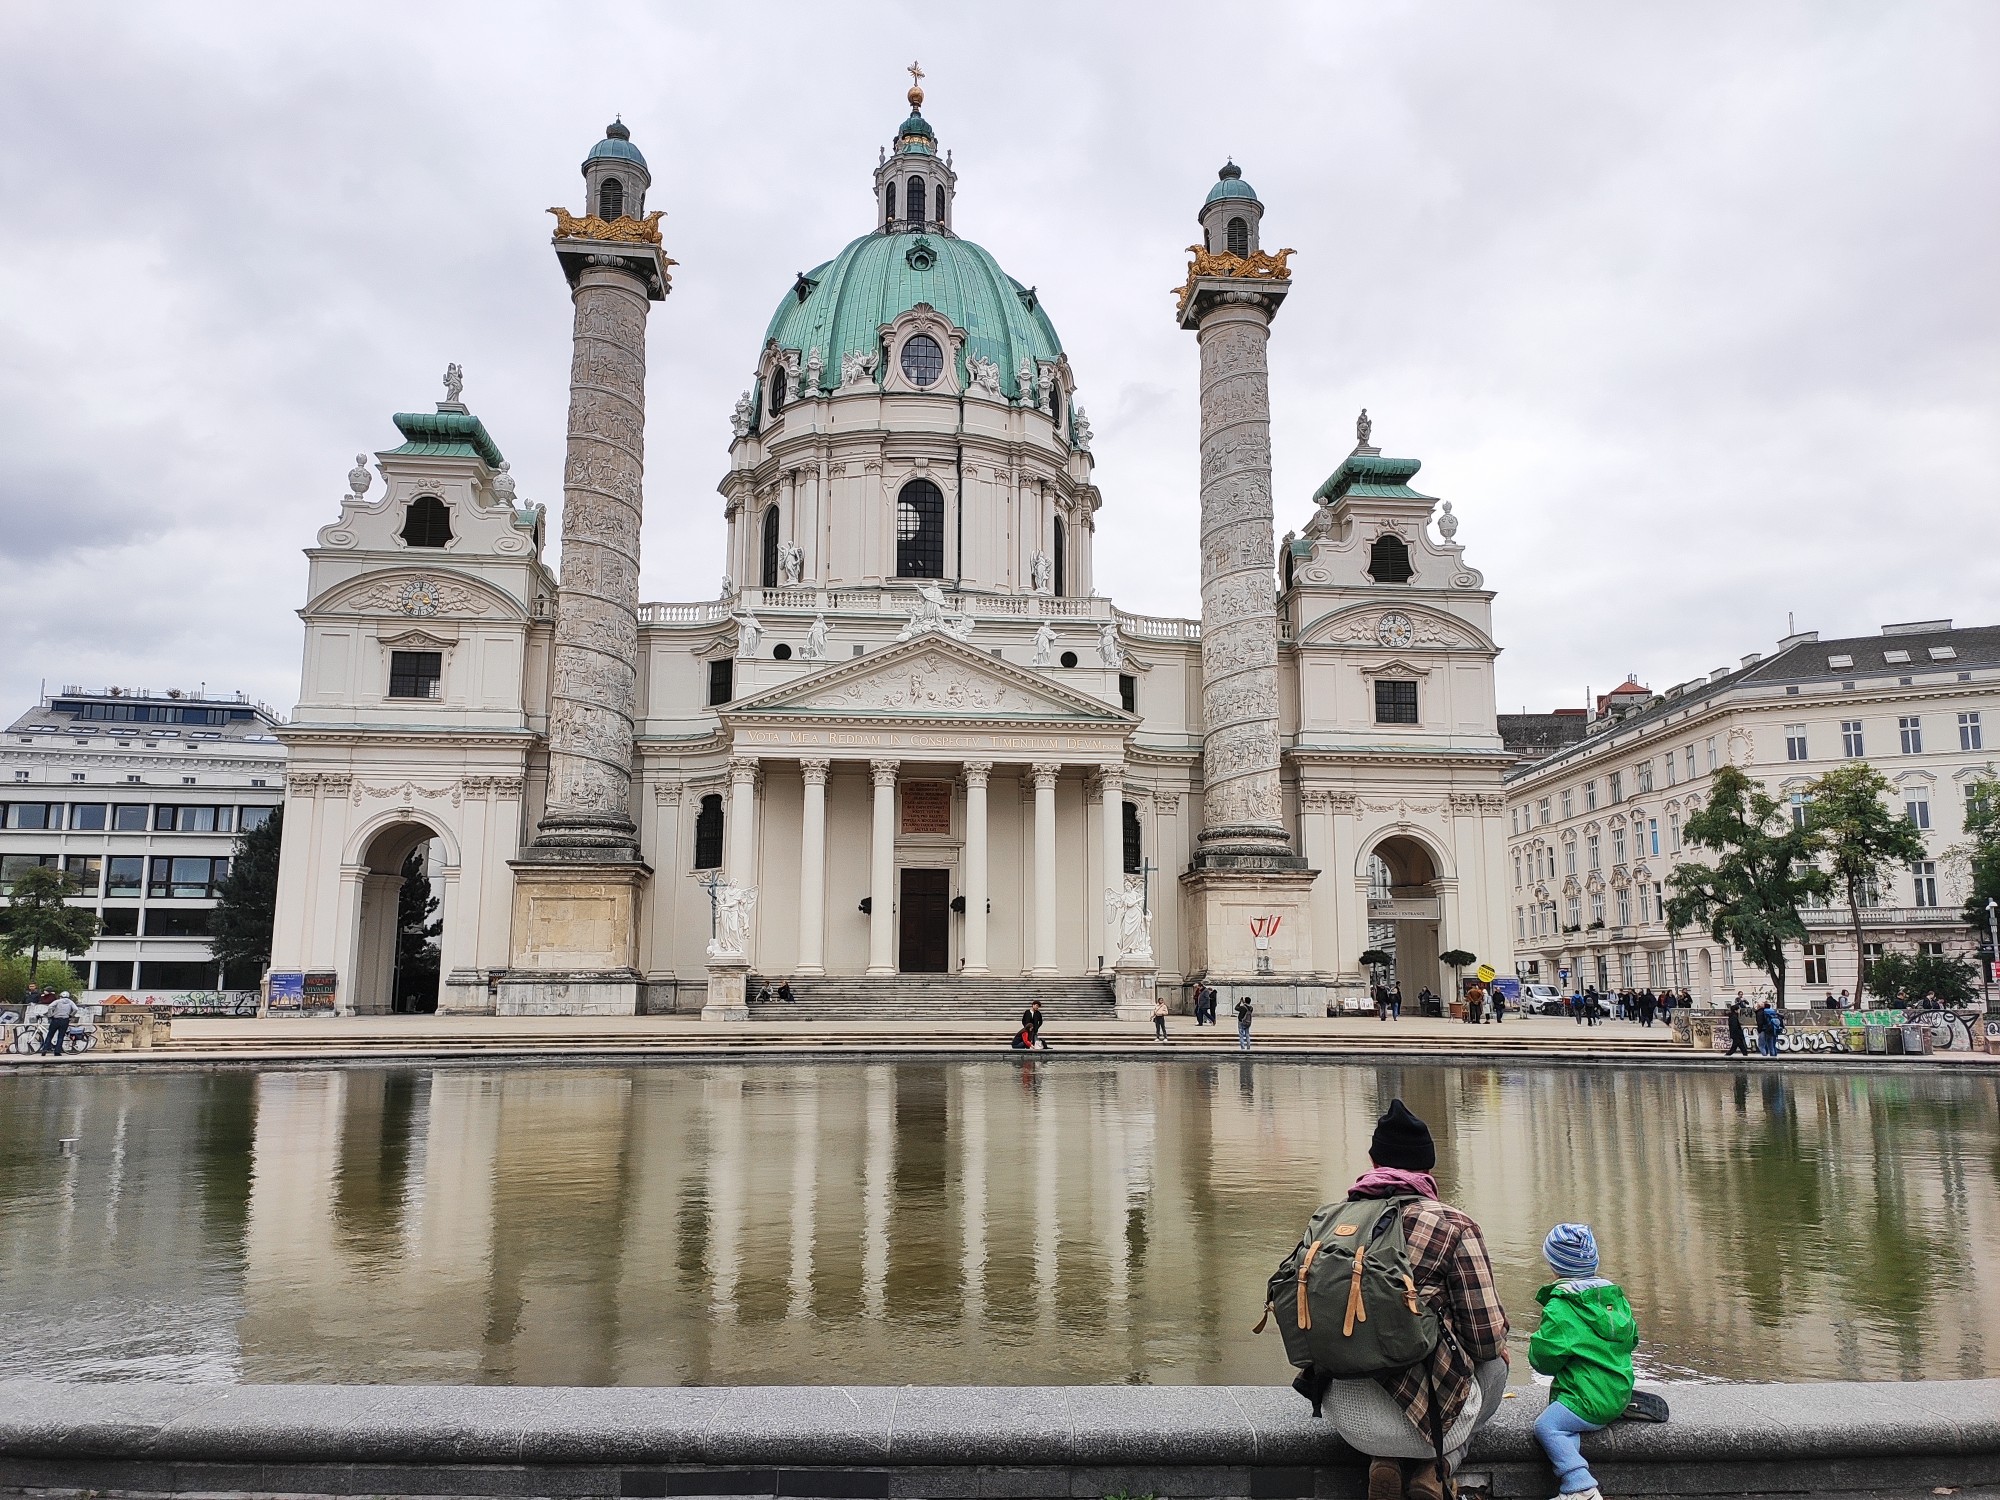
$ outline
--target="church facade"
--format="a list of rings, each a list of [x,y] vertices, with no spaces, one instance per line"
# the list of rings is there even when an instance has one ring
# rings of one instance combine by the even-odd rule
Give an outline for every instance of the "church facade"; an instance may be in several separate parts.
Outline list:
[[[1263,205],[1232,163],[1209,191],[1177,315],[1200,353],[1202,602],[1198,620],[1131,615],[1096,589],[1101,496],[1076,372],[1039,297],[958,232],[958,179],[911,89],[911,110],[875,171],[867,231],[781,293],[737,408],[721,493],[729,533],[717,598],[681,604],[638,600],[646,323],[673,288],[643,155],[617,124],[586,158],[584,213],[557,210],[553,244],[576,308],[559,578],[544,561],[545,514],[518,501],[508,464],[451,375],[436,411],[396,415],[402,445],[357,461],[339,511],[311,547],[302,694],[291,724],[274,975],[313,975],[343,1011],[382,1011],[394,1004],[397,909],[405,859],[427,843],[442,923],[442,1011],[745,1015],[745,988],[790,978],[799,994],[895,993],[914,974],[997,988],[1052,984],[1132,1014],[1202,978],[1273,1013],[1315,1013],[1370,986],[1369,949],[1393,951],[1401,988],[1446,987],[1438,953],[1458,948],[1499,964],[1507,952],[1503,752],[1495,721],[1491,592],[1465,559],[1452,510],[1412,487],[1420,465],[1374,447],[1368,420],[1280,543],[1271,488],[1266,343],[1290,285],[1289,255],[1261,248]]]

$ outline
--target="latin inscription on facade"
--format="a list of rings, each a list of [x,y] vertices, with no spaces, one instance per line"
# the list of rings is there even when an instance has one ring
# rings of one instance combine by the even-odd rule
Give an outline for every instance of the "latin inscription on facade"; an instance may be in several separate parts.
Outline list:
[[[950,835],[951,821],[953,788],[951,783],[940,781],[913,781],[902,784],[901,833],[905,835]]]

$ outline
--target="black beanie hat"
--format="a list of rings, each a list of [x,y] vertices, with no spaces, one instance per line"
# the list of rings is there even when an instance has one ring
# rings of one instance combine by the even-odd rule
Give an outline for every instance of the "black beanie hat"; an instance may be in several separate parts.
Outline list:
[[[1407,1108],[1401,1099],[1394,1099],[1377,1123],[1370,1147],[1370,1156],[1377,1166],[1424,1172],[1432,1171],[1436,1163],[1436,1150],[1428,1126]]]

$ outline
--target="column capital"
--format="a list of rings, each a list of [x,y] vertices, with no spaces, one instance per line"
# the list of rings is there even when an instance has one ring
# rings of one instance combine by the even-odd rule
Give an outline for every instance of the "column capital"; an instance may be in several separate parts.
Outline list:
[[[1090,771],[1088,783],[1091,800],[1109,800],[1113,797],[1123,798],[1125,768],[1121,765],[1095,767]]]
[[[894,759],[874,759],[869,762],[874,785],[878,788],[893,787],[896,783],[901,761]]]
[[[988,784],[993,765],[992,761],[966,761],[961,764],[961,776],[966,786],[985,788]]]
[[[1052,789],[1058,780],[1062,768],[1060,762],[1035,762],[1030,767],[1032,779],[1037,790]]]
[[[799,763],[804,783],[809,786],[824,786],[828,779],[831,762],[827,758],[803,759]]]
[[[683,783],[678,780],[659,780],[654,783],[654,794],[657,805],[680,805],[683,793]]]
[[[747,783],[753,786],[761,779],[761,764],[755,756],[738,755],[732,757],[728,763],[729,780],[733,786]]]

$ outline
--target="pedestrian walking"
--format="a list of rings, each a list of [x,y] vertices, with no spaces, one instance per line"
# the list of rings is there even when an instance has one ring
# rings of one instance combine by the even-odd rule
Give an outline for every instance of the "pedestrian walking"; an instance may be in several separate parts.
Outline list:
[[[77,1013],[77,1007],[71,995],[65,991],[49,1003],[46,1014],[47,1030],[40,1050],[40,1054],[60,1056],[73,1019]]]
[[[1560,1279],[1536,1293],[1544,1315],[1528,1346],[1532,1369],[1553,1379],[1549,1402],[1533,1428],[1555,1471],[1559,1500],[1603,1500],[1597,1483],[1580,1451],[1579,1435],[1600,1430],[1623,1415],[1636,1387],[1633,1354],[1637,1340],[1636,1320],[1623,1289],[1599,1275],[1599,1251],[1590,1227],[1582,1224],[1558,1224],[1544,1240],[1543,1255]]]
[[[1740,990],[1727,1009],[1729,1044],[1725,1055],[1738,1055],[1749,1056],[1750,1052],[1743,1019],[1747,1006]]]
[[[1167,1039],[1167,1027],[1168,1007],[1165,995],[1157,993],[1152,1010],[1152,1017],[1156,1040],[1164,1043]]]
[[[1783,1028],[1783,1019],[1771,1000],[1766,999],[1758,1009],[1756,1015],[1756,1025],[1758,1036],[1758,1048],[1760,1055],[1774,1059],[1778,1056],[1777,1039]]]
[[[1234,1008],[1236,1017],[1239,1041],[1239,1050],[1247,1052],[1251,1049],[1251,1033],[1253,1013],[1252,1001],[1247,993],[1240,997]]]
[[[1404,1001],[1399,987],[1393,987],[1390,992],[1390,1007],[1391,1019],[1400,1020]]]

